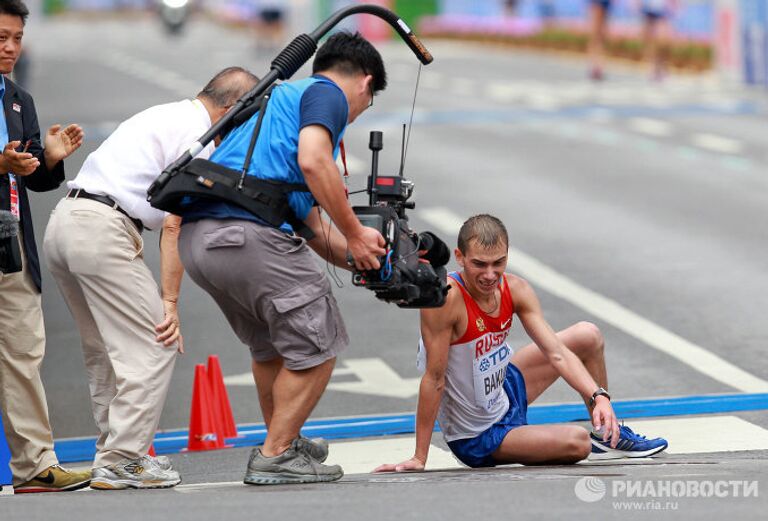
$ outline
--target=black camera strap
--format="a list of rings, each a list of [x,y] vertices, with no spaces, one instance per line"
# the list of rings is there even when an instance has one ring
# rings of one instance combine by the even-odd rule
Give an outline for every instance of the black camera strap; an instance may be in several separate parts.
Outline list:
[[[245,178],[249,169],[255,147],[261,128],[265,112],[274,87],[270,87],[265,93],[262,98],[259,107],[259,114],[256,122],[254,128],[246,155],[237,189],[242,189]]]

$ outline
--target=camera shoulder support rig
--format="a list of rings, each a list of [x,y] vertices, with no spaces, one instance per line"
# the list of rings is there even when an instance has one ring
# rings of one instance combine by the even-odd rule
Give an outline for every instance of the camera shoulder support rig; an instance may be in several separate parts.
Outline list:
[[[221,201],[237,206],[247,211],[274,227],[280,227],[284,222],[288,222],[297,234],[309,240],[313,237],[312,231],[297,217],[288,203],[287,194],[296,191],[309,192],[309,188],[304,184],[287,183],[260,179],[247,174],[271,93],[271,89],[263,95],[259,108],[259,113],[251,138],[243,167],[239,172],[209,160],[201,159],[194,159],[179,169],[177,175],[173,176],[152,199],[152,206],[174,214],[179,214],[185,211],[185,203],[190,197],[208,200]]]

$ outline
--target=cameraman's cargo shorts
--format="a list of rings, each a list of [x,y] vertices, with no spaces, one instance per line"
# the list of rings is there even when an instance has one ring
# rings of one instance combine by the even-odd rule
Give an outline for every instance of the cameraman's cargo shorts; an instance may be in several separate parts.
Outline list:
[[[240,340],[250,348],[254,361],[263,362],[282,357],[286,368],[293,370],[312,368],[336,356],[348,345],[348,336],[328,279],[319,266],[304,239],[287,235],[277,229],[244,220],[203,220],[183,224],[179,241],[179,251],[183,265],[193,281],[211,295],[221,309]]]

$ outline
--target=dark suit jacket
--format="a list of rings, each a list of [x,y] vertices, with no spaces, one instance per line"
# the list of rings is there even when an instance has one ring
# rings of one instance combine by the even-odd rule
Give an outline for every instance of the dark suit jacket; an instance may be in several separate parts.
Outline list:
[[[41,286],[41,277],[39,259],[34,236],[33,225],[27,192],[29,190],[40,192],[57,189],[64,180],[64,170],[62,160],[50,171],[46,168],[35,106],[31,95],[5,77],[6,90],[3,100],[3,105],[7,126],[9,141],[21,141],[23,147],[27,140],[32,141],[27,151],[39,158],[41,164],[36,171],[28,176],[16,176],[19,191],[20,217],[24,251],[28,260],[27,268],[39,290]],[[4,171],[0,176],[0,209],[10,210],[10,192],[8,175]]]

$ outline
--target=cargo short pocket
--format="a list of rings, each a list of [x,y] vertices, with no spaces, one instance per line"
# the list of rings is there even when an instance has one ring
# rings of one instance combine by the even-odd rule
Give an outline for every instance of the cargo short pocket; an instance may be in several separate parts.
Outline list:
[[[233,247],[242,247],[245,243],[245,230],[243,226],[235,225],[219,228],[210,232],[205,233],[203,241],[206,249],[211,249]]]
[[[274,347],[286,358],[291,358],[300,363],[296,358],[310,358],[317,355],[317,351],[325,352],[335,343],[338,330],[337,315],[334,311],[329,281],[323,277],[318,285],[298,285],[272,299],[273,306],[277,313],[275,327],[270,327]],[[290,357],[283,353],[286,349],[293,352]]]

